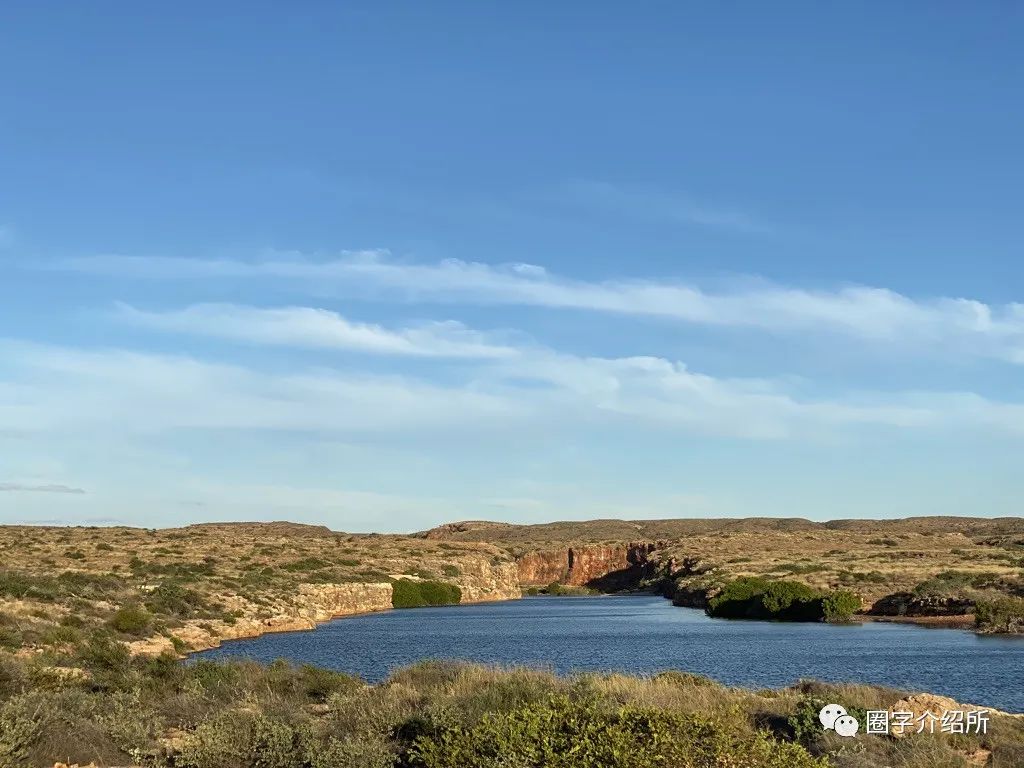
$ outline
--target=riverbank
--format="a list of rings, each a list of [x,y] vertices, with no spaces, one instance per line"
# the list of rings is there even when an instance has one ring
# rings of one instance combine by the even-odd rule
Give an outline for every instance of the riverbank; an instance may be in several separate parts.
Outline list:
[[[233,641],[197,657],[204,659],[250,658],[269,664],[279,657],[355,674],[371,682],[385,681],[391,670],[424,658],[452,658],[488,664],[540,667],[564,674],[612,671],[636,675],[652,675],[667,669],[684,670],[749,690],[782,689],[804,678],[868,683],[921,692],[931,692],[1012,712],[1024,712],[1024,691],[1006,681],[1024,675],[1024,644],[1010,638],[981,638],[971,633],[884,622],[841,624],[742,621],[710,618],[702,610],[678,608],[653,595],[590,597],[541,597],[473,605],[393,611],[349,617],[322,625],[314,632],[270,635],[251,640]]]
[[[187,622],[176,628],[171,636],[159,635],[127,643],[132,655],[150,655],[171,654],[182,657],[190,654],[218,648],[225,642],[258,638],[264,635],[309,631],[336,619],[395,610],[409,610],[393,604],[394,582],[361,584],[301,585],[293,613],[262,619],[237,618],[230,622],[208,620]],[[461,599],[458,605],[469,605],[521,598],[521,591],[501,590],[484,592],[477,589],[475,598]],[[409,575],[398,575],[403,579],[410,579]]]
[[[885,623],[911,624],[923,627],[950,629],[958,629],[975,632],[975,618],[973,614],[968,614],[948,616],[882,616],[867,614],[857,614],[854,618],[859,621]]]

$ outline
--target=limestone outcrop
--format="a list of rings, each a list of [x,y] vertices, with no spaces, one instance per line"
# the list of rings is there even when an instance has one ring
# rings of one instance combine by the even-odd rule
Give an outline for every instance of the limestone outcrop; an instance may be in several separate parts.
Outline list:
[[[541,586],[556,582],[564,585],[593,587],[607,590],[626,589],[637,586],[642,579],[648,578],[653,574],[656,564],[651,556],[659,547],[654,541],[621,545],[584,545],[555,549],[528,552],[517,558],[518,581],[524,586]]]
[[[223,601],[239,615],[233,621],[215,620],[189,621],[169,633],[179,642],[177,649],[170,636],[155,635],[128,644],[133,653],[154,655],[166,652],[176,652],[182,647],[195,651],[218,647],[222,641],[256,637],[266,633],[310,630],[320,623],[340,617],[392,609],[392,586],[390,582],[368,583],[301,584],[287,602],[281,602],[270,608],[255,605],[238,596],[223,596]],[[459,558],[458,575],[445,579],[460,587],[463,604],[520,598],[521,594],[517,569],[512,560],[476,556]]]

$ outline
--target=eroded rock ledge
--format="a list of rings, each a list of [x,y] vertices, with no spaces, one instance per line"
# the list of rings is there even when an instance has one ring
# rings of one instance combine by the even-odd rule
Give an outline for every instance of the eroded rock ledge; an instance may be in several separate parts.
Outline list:
[[[564,585],[596,588],[605,591],[612,591],[636,588],[640,583],[654,574],[657,564],[651,555],[664,544],[660,542],[632,542],[624,545],[584,545],[527,552],[517,558],[518,580],[523,587],[542,586],[557,582]]]
[[[184,648],[192,653],[217,647],[225,640],[253,638],[267,633],[312,630],[320,623],[345,616],[391,610],[393,588],[390,582],[375,583],[301,584],[291,602],[267,616],[265,610],[237,596],[226,596],[223,601],[242,615],[231,622],[220,620],[189,621],[170,632],[178,643],[169,636],[153,636],[127,644],[134,654],[156,655],[165,652],[176,653]],[[515,565],[509,561],[489,562],[482,559],[460,561],[461,575],[451,580],[461,588],[463,603],[486,602],[519,598],[521,594]],[[394,574],[399,577],[416,578],[405,574]]]

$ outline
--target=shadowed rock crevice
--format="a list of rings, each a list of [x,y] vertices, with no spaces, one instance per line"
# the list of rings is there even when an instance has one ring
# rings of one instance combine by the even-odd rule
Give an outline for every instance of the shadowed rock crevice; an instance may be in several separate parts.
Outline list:
[[[555,582],[568,586],[586,587],[604,592],[624,591],[638,588],[643,581],[654,577],[658,566],[651,555],[661,546],[661,542],[634,542],[622,545],[580,545],[559,549],[527,552],[516,559],[520,582],[524,586],[543,586]]]

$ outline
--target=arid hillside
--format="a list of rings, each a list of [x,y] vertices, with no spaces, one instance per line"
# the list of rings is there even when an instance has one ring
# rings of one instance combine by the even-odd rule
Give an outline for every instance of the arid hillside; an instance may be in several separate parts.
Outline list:
[[[221,640],[283,630],[307,629],[334,616],[392,608],[394,582],[437,582],[458,587],[461,603],[519,597],[515,561],[508,552],[485,543],[436,541],[392,535],[349,535],[319,527],[280,523],[261,524],[205,524],[176,529],[0,527],[0,646],[39,650],[50,647],[72,647],[95,629],[109,630],[137,651],[189,650],[214,646]]]
[[[415,604],[417,584],[448,601],[469,602],[517,598],[522,590],[555,584],[608,591],[645,587],[659,589],[682,605],[700,605],[718,588],[741,575],[800,582],[817,590],[846,590],[857,596],[863,610],[891,616],[961,616],[971,613],[979,599],[1024,597],[1024,519],[919,518],[894,521],[840,521],[816,524],[802,519],[750,519],[736,520],[587,521],[524,526],[482,522],[453,523],[412,536],[337,533],[326,528],[285,523],[198,525],[175,529],[0,527],[0,646],[23,654],[51,650],[73,653],[98,630],[138,652],[186,651],[216,646],[221,640],[310,627],[331,617]]]
[[[618,551],[620,557],[607,567],[635,574],[638,580],[649,580],[656,571],[662,577],[696,577],[713,575],[720,580],[745,575],[798,581],[820,589],[850,589],[861,598],[866,608],[891,595],[913,595],[926,602],[930,597],[953,601],[938,612],[963,612],[954,601],[989,594],[1024,595],[1024,518],[917,517],[898,520],[843,520],[820,523],[799,519],[762,518],[560,522],[521,526],[473,521],[444,525],[422,534],[428,541],[491,542],[516,556],[523,577],[525,563],[529,563],[523,582],[538,584],[559,571],[570,577],[570,563],[586,562],[592,555]],[[584,584],[603,575],[589,571],[586,576],[565,583]],[[642,568],[637,553],[643,547]]]

